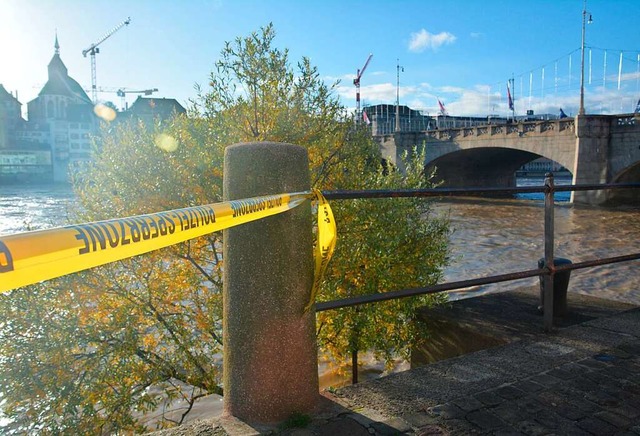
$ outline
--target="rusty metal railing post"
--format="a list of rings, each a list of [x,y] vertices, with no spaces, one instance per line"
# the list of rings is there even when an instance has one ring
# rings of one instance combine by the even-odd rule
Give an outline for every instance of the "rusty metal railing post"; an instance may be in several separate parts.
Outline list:
[[[555,271],[554,258],[554,177],[552,173],[545,174],[545,203],[544,226],[544,248],[545,268],[546,272],[543,278],[543,327],[545,332],[551,332],[553,325],[553,311],[554,291],[553,287]]]

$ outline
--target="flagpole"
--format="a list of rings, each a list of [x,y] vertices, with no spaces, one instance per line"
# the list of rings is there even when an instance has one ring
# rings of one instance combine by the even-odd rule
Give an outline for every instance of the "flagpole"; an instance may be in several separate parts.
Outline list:
[[[584,100],[584,64],[585,44],[586,18],[587,13],[586,6],[586,0],[584,0],[583,4],[582,19],[582,28],[581,51],[581,71],[580,94],[580,100],[579,115],[585,115]],[[591,14],[589,14],[589,24],[592,20]],[[605,60],[606,58],[606,51],[605,53]]]
[[[512,95],[512,119],[515,123],[515,82],[513,74],[512,75],[511,81]]]

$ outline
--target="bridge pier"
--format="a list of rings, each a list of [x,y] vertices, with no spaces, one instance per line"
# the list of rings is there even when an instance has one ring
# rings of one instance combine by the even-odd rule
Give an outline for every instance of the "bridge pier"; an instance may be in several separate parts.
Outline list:
[[[573,170],[573,184],[602,184],[610,182],[609,165],[610,123],[609,116],[578,115],[575,119],[575,158]],[[603,190],[597,191],[574,191],[571,195],[571,202],[579,204],[597,205],[605,203],[608,197],[608,192]]]

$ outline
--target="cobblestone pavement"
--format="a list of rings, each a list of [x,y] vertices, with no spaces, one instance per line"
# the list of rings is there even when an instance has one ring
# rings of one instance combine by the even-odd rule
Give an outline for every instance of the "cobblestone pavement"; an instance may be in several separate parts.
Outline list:
[[[365,428],[371,434],[457,435],[462,434],[515,435],[640,435],[640,308],[617,310],[613,306],[607,315],[598,317],[582,316],[585,321],[557,329],[551,335],[540,332],[522,335],[516,340],[504,345],[460,356],[387,377],[338,390],[336,395],[349,409],[370,408],[388,419],[377,419],[389,427],[381,431],[370,425]],[[597,300],[586,299],[585,304],[598,304]],[[501,323],[500,328],[509,327],[509,319]],[[515,296],[530,304],[527,296]],[[512,318],[522,320],[521,316],[515,311]],[[456,314],[457,319],[466,316],[461,312]],[[592,314],[585,307],[583,314]],[[473,311],[477,315],[475,301]]]
[[[468,395],[461,396],[440,404],[422,407],[415,411],[390,417],[368,408],[357,408],[330,418],[305,429],[291,429],[282,433],[294,436],[331,435],[462,435],[466,434],[509,435],[640,435],[640,340],[635,339],[598,353],[516,381]]]
[[[219,435],[278,434],[290,436],[397,435],[640,435],[640,307],[577,296],[572,297],[573,318],[558,322],[559,326],[551,333],[541,332],[540,316],[531,311],[536,301],[535,292],[474,299],[467,302],[456,303],[447,315],[471,331],[481,330],[482,334],[508,339],[501,345],[453,357],[393,375],[324,393],[323,405],[305,428],[275,428],[252,426],[233,420],[215,420],[161,434],[184,435]]]

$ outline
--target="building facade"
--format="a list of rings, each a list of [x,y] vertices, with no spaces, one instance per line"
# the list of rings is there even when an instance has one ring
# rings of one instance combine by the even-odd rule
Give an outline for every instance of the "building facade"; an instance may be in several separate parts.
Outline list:
[[[92,159],[93,137],[99,134],[101,120],[94,112],[94,104],[76,80],[69,76],[67,68],[60,56],[60,47],[56,36],[54,46],[54,53],[48,65],[48,80],[35,98],[27,103],[27,120],[23,119],[21,113],[22,105],[16,96],[9,93],[0,83],[0,183],[53,182],[68,182],[75,172]],[[182,114],[187,111],[174,99],[147,99],[140,97],[129,109],[116,115],[121,121],[138,120],[151,124],[157,119],[165,119],[175,114]]]

